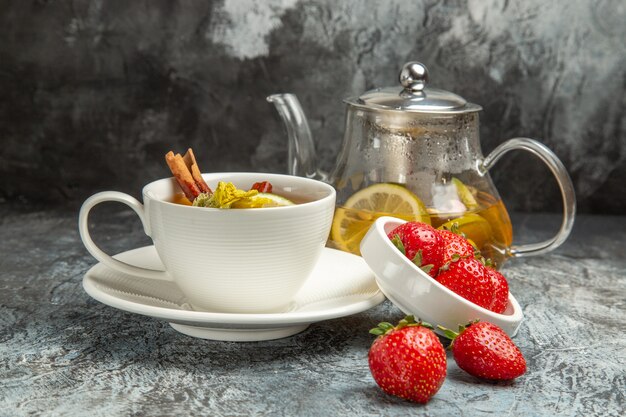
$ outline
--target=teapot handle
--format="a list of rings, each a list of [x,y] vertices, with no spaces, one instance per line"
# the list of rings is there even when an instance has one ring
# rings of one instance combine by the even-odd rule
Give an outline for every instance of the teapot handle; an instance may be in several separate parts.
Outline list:
[[[574,221],[576,208],[576,202],[574,188],[571,180],[563,164],[553,152],[547,147],[541,143],[535,140],[527,138],[514,138],[505,142],[497,147],[482,161],[481,172],[485,172],[491,168],[504,154],[512,150],[525,150],[530,152],[539,157],[549,168],[555,177],[561,192],[563,203],[563,219],[560,229],[556,235],[550,239],[537,243],[513,246],[509,250],[509,255],[513,257],[523,257],[544,254],[553,250],[560,246],[568,237],[572,229]]]

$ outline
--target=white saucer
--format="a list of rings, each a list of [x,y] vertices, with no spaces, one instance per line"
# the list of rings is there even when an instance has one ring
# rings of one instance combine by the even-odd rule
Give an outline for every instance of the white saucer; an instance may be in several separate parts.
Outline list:
[[[350,315],[364,311],[381,303],[385,298],[377,286],[374,275],[361,257],[325,247],[319,261],[310,277],[296,296],[289,311],[283,313],[237,314],[206,311],[194,311],[186,301],[185,297],[174,283],[135,277],[114,271],[99,263],[92,267],[83,277],[83,287],[90,296],[107,305],[126,311],[166,320],[177,331],[198,338],[229,341],[255,341],[277,339],[293,335],[306,329],[311,323]],[[117,254],[115,258],[134,265],[154,269],[164,269],[153,245]]]

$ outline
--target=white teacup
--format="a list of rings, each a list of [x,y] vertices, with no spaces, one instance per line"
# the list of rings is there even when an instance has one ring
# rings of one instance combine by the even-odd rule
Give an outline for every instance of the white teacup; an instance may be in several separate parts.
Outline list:
[[[274,193],[303,202],[292,206],[250,209],[220,209],[186,206],[171,202],[173,197],[180,190],[174,178],[161,179],[146,185],[142,192],[144,205],[130,195],[113,191],[100,192],[87,199],[82,206],[79,215],[79,231],[85,247],[99,261],[111,269],[134,276],[175,282],[195,309],[236,313],[280,312],[285,310],[314,268],[328,237],[334,211],[336,193],[333,187],[320,181],[288,175],[257,173],[212,173],[202,175],[209,186],[215,190],[218,181],[233,182],[238,188],[247,189],[255,182],[268,181],[273,185]],[[166,271],[156,271],[124,263],[111,257],[96,246],[90,236],[88,226],[88,213],[95,205],[107,201],[126,203],[140,216],[146,234],[152,239]]]

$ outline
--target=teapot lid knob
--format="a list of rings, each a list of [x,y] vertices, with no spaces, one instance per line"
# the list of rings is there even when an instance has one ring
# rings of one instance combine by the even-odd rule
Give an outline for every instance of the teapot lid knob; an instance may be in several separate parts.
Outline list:
[[[399,80],[404,88],[413,92],[423,91],[429,79],[428,69],[422,63],[415,61],[405,63],[399,75]]]
[[[397,86],[370,90],[355,98],[350,98],[345,100],[348,104],[377,111],[410,112],[432,114],[452,113],[457,114],[481,111],[481,107],[467,102],[464,98],[453,93],[428,86],[429,78],[429,73],[425,65],[416,61],[405,63],[398,77],[403,88]]]

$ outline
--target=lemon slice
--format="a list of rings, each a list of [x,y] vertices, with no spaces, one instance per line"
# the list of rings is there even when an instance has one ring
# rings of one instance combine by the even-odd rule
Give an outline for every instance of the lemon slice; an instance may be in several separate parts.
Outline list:
[[[493,235],[493,231],[488,221],[478,214],[468,214],[451,220],[438,227],[438,229],[446,229],[451,230],[455,223],[458,228],[458,232],[462,232],[469,239],[474,243],[474,246],[482,250],[486,243],[491,242]]]
[[[232,202],[231,208],[260,208],[269,207],[290,206],[295,204],[290,200],[281,196],[275,194],[269,193],[259,193],[253,196],[244,198],[233,203]]]
[[[345,204],[336,209],[330,236],[331,242],[339,249],[359,255],[360,251],[359,245],[362,239],[376,219],[383,216],[393,216],[409,221],[420,221],[430,224],[430,218],[424,204],[418,197],[405,187],[400,185],[387,183],[381,183],[372,185],[357,192],[348,199]]]
[[[454,185],[456,189],[458,197],[468,210],[473,210],[477,208],[478,204],[472,192],[469,187],[456,177],[452,177],[451,181]]]
[[[172,200],[173,203],[178,204],[184,205],[191,206],[192,204],[183,193],[178,193],[176,194],[175,194]]]

